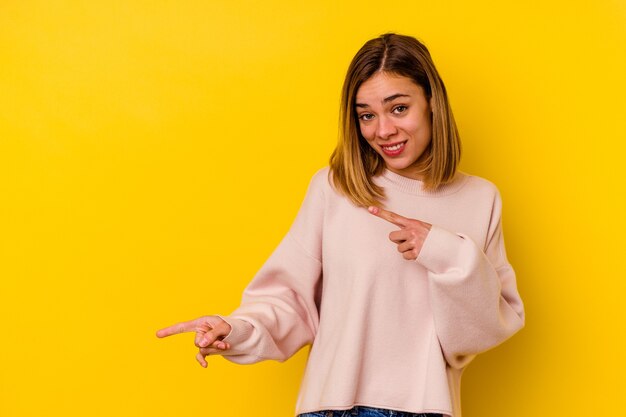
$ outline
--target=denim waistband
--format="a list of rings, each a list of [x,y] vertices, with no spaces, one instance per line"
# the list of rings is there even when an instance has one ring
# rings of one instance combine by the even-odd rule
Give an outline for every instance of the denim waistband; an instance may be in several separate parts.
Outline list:
[[[356,406],[347,410],[325,410],[309,413],[300,414],[298,417],[442,417],[442,414],[436,413],[416,413],[400,411],[362,406]]]

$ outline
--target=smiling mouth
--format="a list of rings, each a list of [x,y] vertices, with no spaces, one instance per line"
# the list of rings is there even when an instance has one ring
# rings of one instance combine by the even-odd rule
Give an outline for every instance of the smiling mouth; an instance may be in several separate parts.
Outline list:
[[[393,143],[395,144],[384,145],[380,145],[382,150],[386,155],[393,156],[397,155],[401,153],[405,146],[407,141],[402,141],[404,142]]]

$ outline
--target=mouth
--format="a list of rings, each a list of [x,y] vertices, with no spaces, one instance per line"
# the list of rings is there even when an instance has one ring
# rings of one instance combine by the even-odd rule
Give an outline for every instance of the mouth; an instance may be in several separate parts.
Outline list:
[[[380,145],[381,148],[383,152],[384,153],[389,156],[395,156],[400,154],[404,149],[407,142],[408,141],[404,141],[402,142],[398,142],[390,144],[382,145]]]

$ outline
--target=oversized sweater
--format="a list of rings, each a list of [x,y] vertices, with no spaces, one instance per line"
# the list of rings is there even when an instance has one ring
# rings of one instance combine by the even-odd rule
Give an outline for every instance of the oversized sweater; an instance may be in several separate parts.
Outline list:
[[[385,208],[403,216],[433,224],[415,261],[407,261],[387,235],[398,227],[354,205],[331,186],[328,168],[323,168],[313,176],[300,210],[287,234],[244,291],[241,304],[231,315],[222,317],[233,327],[226,339],[232,347],[223,354],[230,361],[246,364],[268,359],[284,361],[307,344],[312,344],[296,407],[296,414],[327,409],[348,409],[358,405],[412,412],[431,412],[460,417],[460,380],[463,369],[476,355],[501,343],[524,326],[524,308],[516,287],[515,273],[506,257],[501,224],[501,200],[497,188],[487,180],[458,171],[453,181],[435,191],[425,191],[422,182],[404,177],[387,170],[373,180],[386,192]]]

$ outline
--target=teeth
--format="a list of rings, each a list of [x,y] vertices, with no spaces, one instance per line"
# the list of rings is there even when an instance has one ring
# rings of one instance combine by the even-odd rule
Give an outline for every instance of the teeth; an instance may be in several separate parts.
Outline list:
[[[388,147],[389,146],[383,146],[383,149],[391,151],[395,151],[401,148],[404,144],[402,143],[392,146]]]

